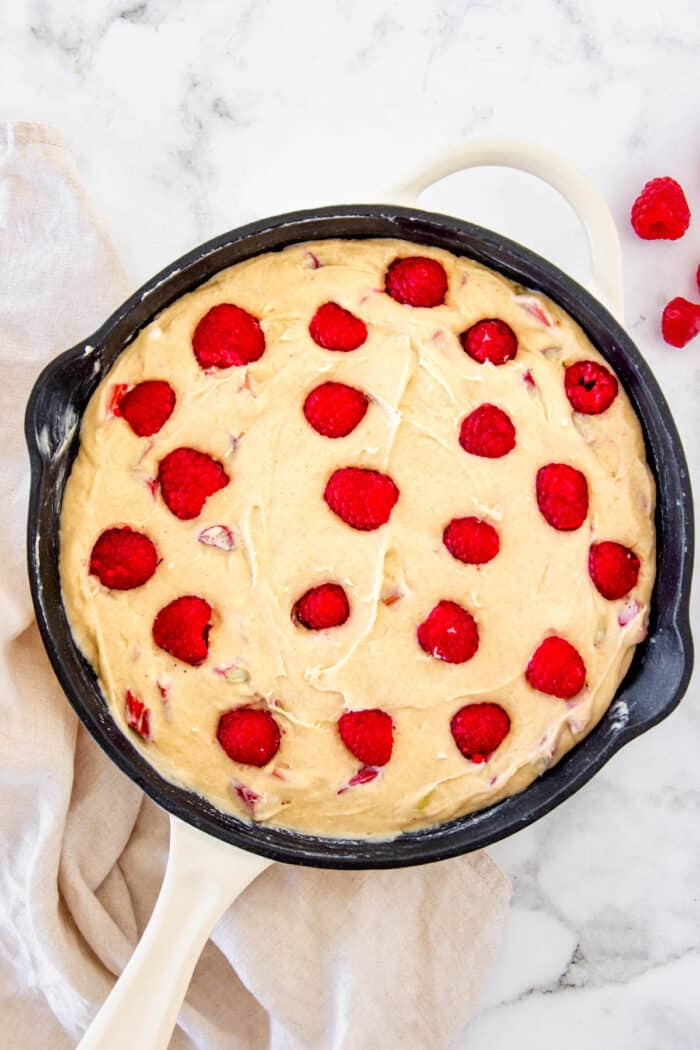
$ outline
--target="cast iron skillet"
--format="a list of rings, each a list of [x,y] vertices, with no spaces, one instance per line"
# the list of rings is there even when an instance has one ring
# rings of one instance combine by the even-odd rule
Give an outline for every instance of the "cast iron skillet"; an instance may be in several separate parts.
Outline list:
[[[693,663],[688,608],[693,542],[691,491],[686,462],[674,422],[656,381],[632,341],[610,313],[587,291],[541,257],[500,235],[455,218],[404,207],[365,204],[297,212],[255,222],[220,236],[193,250],[149,281],[117,310],[96,333],[52,362],[38,378],[27,407],[26,430],[32,473],[28,529],[28,560],[32,593],[41,634],[55,672],[77,714],[107,755],[162,807],[205,832],[260,855],[285,862],[333,868],[384,868],[424,863],[468,852],[503,838],[535,821],[574,793],[625,744],[670,714],[685,692]],[[657,483],[658,568],[647,641],[640,645],[616,699],[597,727],[553,768],[520,793],[478,813],[383,842],[324,838],[244,823],[216,809],[201,797],[164,779],[151,767],[112,720],[94,673],[73,640],[62,599],[59,572],[59,518],[65,484],[78,449],[80,420],[91,395],[118,355],[159,311],[222,269],[255,255],[302,241],[341,237],[390,237],[437,246],[482,262],[521,284],[547,294],[576,320],[619,376],[642,422],[649,462]]]

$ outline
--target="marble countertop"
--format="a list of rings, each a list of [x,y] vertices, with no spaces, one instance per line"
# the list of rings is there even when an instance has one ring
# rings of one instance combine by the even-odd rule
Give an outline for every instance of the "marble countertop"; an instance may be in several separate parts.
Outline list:
[[[674,295],[699,298],[693,275],[700,261],[700,149],[697,96],[700,25],[694,0],[655,5],[621,0],[593,4],[580,0],[436,0],[400,5],[384,0],[334,2],[135,0],[17,0],[2,13],[4,43],[0,77],[3,117],[48,122],[59,130],[73,152],[92,198],[137,285],[190,246],[244,221],[297,206],[375,198],[444,149],[478,134],[518,136],[556,149],[599,185],[620,228],[624,257],[628,328],[659,379],[675,414],[695,477],[700,469],[700,339],[683,351],[665,346],[659,335],[660,308]],[[699,689],[697,680],[673,717],[619,754],[584,790],[536,825],[491,849],[514,882],[514,897],[500,958],[489,980],[480,1011],[459,1041],[457,1050],[479,1050],[510,1045],[541,1050],[700,1048],[700,834]],[[526,176],[482,171],[455,176],[425,193],[424,205],[482,222],[527,243],[579,277],[586,275],[586,243],[570,211],[550,190]],[[698,218],[682,242],[643,243],[635,238],[626,219],[632,199],[647,178],[670,174],[682,181]]]

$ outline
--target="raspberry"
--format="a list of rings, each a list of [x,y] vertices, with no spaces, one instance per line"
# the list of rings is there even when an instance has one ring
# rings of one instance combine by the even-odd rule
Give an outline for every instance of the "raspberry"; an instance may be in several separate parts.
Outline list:
[[[250,810],[254,812],[256,804],[262,797],[250,787],[242,784],[236,784],[232,780],[231,785],[240,799]]]
[[[497,366],[504,364],[515,357],[518,349],[517,337],[508,324],[498,319],[482,319],[460,335],[460,341],[464,350],[471,358],[480,363],[489,362]]]
[[[631,223],[638,236],[644,239],[669,239],[674,240],[682,237],[688,228],[690,221],[690,210],[682,187],[673,178],[665,177],[648,181],[631,208]]]
[[[347,712],[341,716],[338,722],[338,730],[343,743],[352,754],[366,766],[382,766],[389,762],[393,747],[393,722],[389,714],[379,709],[369,709]]]
[[[122,416],[136,435],[144,437],[157,433],[172,414],[176,400],[175,392],[166,381],[150,380],[137,384],[122,396],[117,405],[115,414]]]
[[[203,662],[208,654],[208,638],[211,627],[211,617],[212,609],[208,602],[197,596],[188,595],[177,598],[159,611],[154,621],[152,630],[153,638],[157,646],[183,662],[195,666]]]
[[[325,349],[333,351],[348,352],[357,349],[367,340],[367,328],[364,322],[347,310],[332,302],[328,302],[317,309],[309,325],[309,332],[315,343]]]
[[[201,368],[206,370],[214,368],[225,369],[234,366],[244,366],[256,361],[261,357],[265,349],[265,338],[258,319],[237,305],[226,303],[221,303],[211,308],[199,321],[192,336],[192,345],[195,356]]]
[[[338,626],[346,622],[349,616],[350,610],[348,599],[344,589],[336,583],[326,583],[310,589],[295,603],[293,610],[293,618],[304,627],[310,630],[321,630]]]
[[[117,590],[128,590],[143,585],[154,574],[159,560],[158,553],[155,546],[148,536],[132,529],[128,526],[110,528],[101,533],[93,547],[90,558],[89,573],[98,577],[103,586]]]
[[[586,669],[580,654],[569,642],[559,636],[550,636],[542,642],[531,657],[526,670],[527,681],[535,690],[564,699],[571,699],[581,691],[585,683]]]
[[[457,603],[447,600],[441,600],[431,611],[427,618],[417,628],[417,638],[424,651],[436,658],[449,663],[463,663],[472,658],[478,649],[479,641],[478,626],[470,613]]]
[[[371,766],[364,766],[357,771],[347,782],[337,790],[337,794],[340,795],[346,792],[353,787],[374,781],[379,774],[379,769]]]
[[[482,457],[491,458],[499,458],[507,454],[515,447],[516,441],[515,427],[509,417],[503,410],[492,404],[485,403],[476,408],[461,423],[459,442],[466,452]]]
[[[220,524],[210,526],[202,530],[198,536],[198,542],[206,546],[214,547],[220,550],[228,552],[235,550],[236,546],[235,538],[232,530],[226,525]]]
[[[662,316],[662,333],[665,341],[675,347],[682,348],[700,332],[700,305],[697,305],[682,297],[676,297],[665,306]]]
[[[125,383],[117,383],[111,385],[107,406],[107,412],[112,415],[121,416],[120,405],[122,400],[129,388],[129,384]]]
[[[599,593],[608,600],[615,600],[623,598],[636,586],[640,569],[640,561],[634,551],[614,541],[604,541],[590,545],[588,566],[590,576]]]
[[[574,410],[583,414],[600,414],[611,405],[618,393],[618,380],[608,369],[596,362],[587,360],[574,362],[566,368],[564,381],[566,395]]]
[[[173,514],[181,520],[187,520],[197,517],[208,497],[228,485],[229,479],[221,464],[206,454],[191,448],[182,447],[172,451],[160,462],[157,480],[160,484],[163,500]]]
[[[125,702],[125,718],[127,725],[147,741],[151,741],[150,710],[131,690],[127,690]]]
[[[459,750],[464,757],[476,764],[486,762],[508,734],[510,727],[510,717],[500,705],[489,702],[469,704],[458,710],[451,720],[450,727],[452,735]]]
[[[431,258],[417,256],[393,260],[387,271],[384,290],[398,303],[419,307],[431,308],[440,305],[444,302],[447,289],[447,275],[441,263]]]
[[[584,521],[588,512],[588,488],[586,479],[582,472],[569,465],[560,463],[551,463],[538,470],[536,478],[536,496],[539,509],[548,524],[559,531],[572,531],[578,529]]]
[[[231,760],[243,764],[259,767],[266,765],[280,749],[280,730],[274,718],[266,711],[253,708],[237,708],[225,712],[220,718],[217,730],[217,739],[224,751]]]
[[[466,564],[483,564],[488,562],[496,556],[500,547],[500,542],[498,533],[492,525],[476,517],[454,518],[445,528],[443,532],[443,543],[453,557]]]
[[[335,382],[325,382],[310,392],[304,403],[303,412],[310,425],[321,435],[330,438],[338,438],[346,436],[354,430],[364,417],[369,403],[368,398],[363,392],[346,384]]]
[[[331,510],[347,524],[353,528],[363,531],[375,530],[387,522],[399,497],[399,490],[390,477],[375,470],[356,467],[339,468],[331,475],[324,492],[324,499]]]

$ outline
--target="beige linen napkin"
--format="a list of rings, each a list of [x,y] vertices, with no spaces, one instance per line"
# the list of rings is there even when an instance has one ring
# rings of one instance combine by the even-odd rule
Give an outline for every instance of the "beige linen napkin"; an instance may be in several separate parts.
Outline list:
[[[0,409],[2,539],[0,687],[0,1006],[3,1046],[10,1050],[71,1047],[77,1040],[124,966],[150,914],[161,881],[167,850],[167,818],[103,756],[78,723],[50,670],[34,622],[24,567],[24,536],[28,473],[22,434],[23,409],[34,378],[49,359],[92,331],[126,294],[128,283],[82,192],[70,156],[54,134],[36,124],[0,124]],[[219,1050],[325,1050],[397,1048],[435,1050],[449,1046],[469,1018],[485,972],[495,953],[509,896],[508,883],[491,860],[483,852],[456,861],[401,871],[354,873],[318,871],[273,865],[241,897],[218,924],[198,966],[171,1046]]]

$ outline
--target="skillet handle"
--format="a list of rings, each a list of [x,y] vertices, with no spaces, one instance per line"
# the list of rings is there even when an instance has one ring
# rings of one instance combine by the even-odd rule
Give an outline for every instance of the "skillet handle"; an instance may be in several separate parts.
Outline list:
[[[624,309],[621,248],[614,221],[606,203],[596,187],[575,168],[556,154],[526,141],[494,138],[470,140],[442,156],[426,169],[389,194],[389,199],[396,203],[414,207],[420,194],[432,184],[451,174],[473,167],[491,166],[508,167],[535,175],[558,191],[573,208],[587,235],[591,261],[590,291],[622,322]]]
[[[77,1050],[124,1050],[131,1047],[140,1050],[166,1050],[196,962],[215,924],[229,905],[271,861],[222,842],[199,831],[171,816],[170,854],[162,887],[150,920],[129,962],[80,1043]]]

